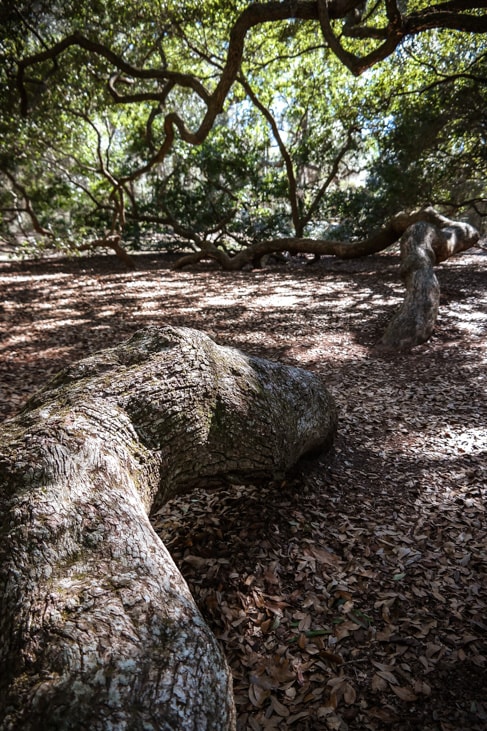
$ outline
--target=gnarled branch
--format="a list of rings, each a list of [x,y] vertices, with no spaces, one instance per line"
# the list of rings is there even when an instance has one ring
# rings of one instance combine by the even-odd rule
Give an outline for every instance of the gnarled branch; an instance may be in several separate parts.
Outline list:
[[[185,582],[148,520],[149,512],[178,493],[224,481],[237,482],[279,478],[304,452],[329,446],[337,422],[333,402],[322,382],[311,373],[244,355],[235,350],[218,346],[202,333],[186,328],[150,328],[137,333],[129,342],[95,355],[65,370],[33,398],[21,414],[4,425],[0,438],[0,731],[38,731],[136,729],[148,731],[231,731],[236,728],[231,675],[221,650],[197,608]]]
[[[417,222],[408,228],[401,239],[401,276],[406,287],[406,294],[403,303],[392,319],[380,341],[379,350],[406,350],[425,342],[431,337],[436,323],[440,299],[440,288],[433,267],[454,255],[475,245],[480,237],[478,233],[471,225],[450,221],[444,218],[442,227],[423,221]]]

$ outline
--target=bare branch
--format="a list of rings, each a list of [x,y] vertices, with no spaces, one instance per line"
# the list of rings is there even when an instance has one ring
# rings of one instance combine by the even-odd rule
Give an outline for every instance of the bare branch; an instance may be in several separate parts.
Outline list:
[[[242,73],[239,77],[239,81],[254,105],[260,111],[267,121],[271,129],[277,144],[285,166],[288,180],[289,201],[291,208],[291,213],[295,231],[298,236],[302,235],[302,225],[298,203],[297,188],[297,181],[292,160],[280,133],[275,119],[270,110],[261,102]]]
[[[345,143],[334,158],[330,172],[316,194],[314,199],[308,210],[306,215],[303,220],[303,226],[309,223],[317,210],[322,199],[338,172],[341,163],[345,155],[352,147],[354,143],[354,135],[357,130],[353,128],[348,131],[347,139]]]

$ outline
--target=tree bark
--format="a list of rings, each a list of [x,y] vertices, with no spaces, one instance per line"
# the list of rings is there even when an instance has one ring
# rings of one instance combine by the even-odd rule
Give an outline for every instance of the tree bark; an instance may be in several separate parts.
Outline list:
[[[440,298],[440,288],[433,267],[455,254],[474,246],[479,238],[479,234],[472,226],[443,219],[447,225],[442,228],[426,222],[418,222],[409,227],[401,239],[400,245],[401,255],[401,276],[406,287],[406,294],[402,305],[389,324],[378,346],[382,350],[406,350],[425,342],[431,337],[436,323]]]
[[[379,229],[366,238],[361,240],[349,242],[345,241],[289,237],[258,242],[231,256],[211,244],[207,244],[207,248],[199,254],[198,260],[194,255],[183,256],[174,265],[174,269],[180,269],[190,265],[204,258],[216,260],[225,270],[238,270],[248,265],[253,261],[269,254],[286,251],[293,253],[304,253],[316,255],[331,255],[341,259],[349,259],[362,257],[374,254],[384,250],[397,242],[410,226],[417,222],[424,221],[435,225],[440,228],[456,224],[440,214],[433,208],[428,206],[409,213],[401,212],[394,216]]]
[[[221,649],[198,611],[185,582],[150,523],[149,512],[173,496],[194,488],[220,482],[279,478],[305,453],[329,446],[336,424],[335,407],[325,387],[312,373],[246,356],[233,349],[220,347],[199,331],[168,327],[143,330],[126,343],[91,357],[65,370],[32,399],[19,416],[6,422],[0,438],[0,731],[124,731],[191,731],[235,729],[231,676]]]
[[[121,244],[121,236],[118,234],[110,234],[102,238],[93,240],[87,243],[77,246],[77,251],[93,251],[96,247],[109,248],[113,250],[115,254],[123,263],[127,268],[132,270],[136,269],[136,264],[133,258],[128,254],[126,250]]]

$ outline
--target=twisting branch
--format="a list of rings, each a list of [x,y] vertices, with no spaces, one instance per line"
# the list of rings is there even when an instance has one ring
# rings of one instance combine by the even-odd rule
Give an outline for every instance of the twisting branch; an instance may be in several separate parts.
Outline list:
[[[330,449],[336,427],[336,407],[321,378],[310,372],[252,357],[213,342],[206,334],[187,328],[163,327],[140,330],[129,341],[70,366],[33,397],[20,416],[6,423],[0,437],[0,607],[1,625],[0,724],[3,731],[41,731],[59,729],[174,731],[235,731],[236,723],[231,672],[217,641],[206,624],[171,556],[152,528],[149,515],[175,496],[214,485],[281,480],[301,456]]]
[[[470,10],[487,9],[487,1],[473,2],[466,0],[453,0],[451,1],[432,5],[403,17],[404,28],[406,35],[414,35],[435,28],[441,28],[476,34],[487,32],[487,14],[483,16],[471,15],[464,12]]]
[[[405,35],[403,28],[402,17],[399,13],[394,12],[395,3],[386,2],[389,20],[384,43],[365,56],[359,57],[346,50],[335,35],[331,26],[329,8],[329,0],[318,0],[318,14],[323,37],[336,57],[357,77],[366,70],[393,53]]]
[[[149,171],[153,166],[162,162],[172,148],[176,129],[182,140],[193,145],[201,144],[205,140],[212,128],[217,115],[221,112],[229,91],[238,75],[243,55],[245,39],[249,29],[267,22],[275,22],[292,18],[313,20],[317,19],[316,3],[309,0],[284,0],[284,2],[251,3],[240,15],[231,29],[226,60],[218,82],[212,94],[209,95],[196,77],[163,69],[139,69],[127,63],[118,55],[102,44],[91,40],[77,32],[67,37],[49,49],[19,61],[17,83],[21,101],[21,110],[25,115],[28,110],[28,98],[25,85],[25,73],[26,69],[44,61],[54,59],[72,46],[78,46],[103,57],[124,74],[143,80],[159,80],[163,82],[172,82],[191,89],[202,99],[206,106],[206,111],[198,129],[193,132],[187,129],[181,117],[173,112],[166,116],[164,126],[164,140],[158,151],[142,166],[124,178],[123,182],[132,181]],[[357,0],[332,0],[327,9],[330,18],[344,17],[349,11],[358,5]],[[154,101],[160,101],[162,91],[154,94]],[[113,81],[111,94],[116,93]],[[117,100],[122,101],[123,97],[117,94]]]
[[[53,60],[72,46],[77,46],[104,58],[123,74],[142,80],[160,81],[164,85],[162,91],[154,92],[153,101],[161,102],[171,83],[192,89],[205,104],[206,110],[199,126],[195,131],[188,130],[181,116],[174,112],[165,116],[163,141],[159,148],[146,163],[121,180],[121,184],[133,181],[164,160],[171,149],[177,132],[183,141],[192,145],[201,144],[209,134],[240,71],[246,36],[250,29],[265,23],[294,19],[319,21],[323,35],[332,50],[350,71],[357,75],[393,53],[403,38],[434,28],[445,28],[474,33],[487,32],[487,16],[470,15],[465,11],[487,7],[487,2],[474,3],[463,0],[451,0],[424,8],[407,16],[400,14],[396,2],[385,0],[389,23],[385,29],[384,42],[365,56],[356,56],[343,48],[333,32],[330,20],[343,18],[360,4],[355,0],[285,0],[250,4],[241,12],[230,31],[226,59],[213,92],[209,94],[194,75],[171,71],[165,68],[149,69],[134,67],[103,44],[91,40],[77,32],[65,38],[51,48],[19,61],[17,82],[23,114],[28,112],[28,100],[25,75],[26,69],[44,61]],[[111,84],[111,92],[121,104],[139,99],[138,95],[129,95],[125,98],[115,90],[115,77]],[[377,29],[365,30],[362,37],[377,38]],[[149,99],[146,92],[143,100]]]
[[[317,192],[306,214],[303,219],[303,227],[309,223],[317,210],[321,201],[337,174],[341,163],[346,153],[351,150],[354,144],[354,136],[357,131],[358,130],[354,127],[348,130],[347,139],[345,143],[338,152],[334,159],[329,173]]]
[[[437,225],[424,221],[416,222],[406,230],[400,241],[401,259],[401,276],[406,288],[406,294],[403,303],[390,322],[378,346],[379,350],[406,350],[425,342],[431,337],[436,323],[440,301],[440,286],[434,271],[434,266],[446,260],[451,256],[475,245],[479,238],[478,232],[470,225],[450,221],[444,217],[439,217]]]
[[[292,159],[280,133],[278,126],[274,117],[268,108],[262,103],[253,90],[250,84],[242,73],[238,79],[250,99],[254,105],[261,113],[267,121],[271,129],[277,144],[285,166],[288,183],[288,197],[291,209],[291,215],[296,235],[303,236],[303,227],[300,214],[298,202],[297,182]]]
[[[398,241],[408,228],[418,222],[425,222],[442,229],[452,224],[451,220],[439,214],[434,208],[428,206],[409,213],[405,212],[398,213],[379,229],[364,239],[352,242],[328,239],[318,239],[291,237],[260,241],[254,244],[230,257],[220,250],[217,255],[212,253],[211,258],[216,259],[225,270],[239,270],[265,255],[278,252],[303,253],[318,255],[330,255],[342,259],[352,259],[379,253]],[[183,258],[175,264],[175,268],[181,268],[190,263]],[[476,242],[472,239],[469,245],[473,246]]]
[[[320,24],[323,36],[330,49],[345,66],[355,75],[359,75],[362,71],[359,58],[345,49],[335,35],[331,26],[328,7],[328,0],[318,0],[318,12]]]
[[[147,80],[158,80],[162,82],[170,81],[191,89],[206,102],[208,101],[208,93],[196,77],[191,75],[164,69],[148,69],[135,67],[127,62],[121,57],[103,44],[89,39],[77,30],[50,48],[21,60],[18,65],[17,84],[21,101],[21,111],[25,116],[28,112],[28,99],[26,88],[25,70],[30,67],[46,61],[55,59],[71,47],[78,47],[102,57],[108,61],[121,72],[136,79]],[[160,93],[155,93],[151,99],[160,100]],[[109,82],[109,88],[114,94],[114,82]],[[118,96],[118,100],[123,100],[123,97]]]

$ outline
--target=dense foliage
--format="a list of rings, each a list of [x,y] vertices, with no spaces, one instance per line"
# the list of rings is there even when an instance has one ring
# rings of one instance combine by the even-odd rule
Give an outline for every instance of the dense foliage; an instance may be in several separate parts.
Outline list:
[[[191,242],[196,250],[215,245],[231,251],[263,239],[302,236],[343,238],[361,236],[399,210],[427,202],[478,220],[486,211],[486,117],[487,21],[482,3],[447,2],[434,6],[424,2],[275,2],[250,5],[244,0],[124,1],[35,2],[4,2],[1,19],[0,180],[1,236],[22,246],[58,245],[76,250],[85,245],[123,242],[135,247]]]

